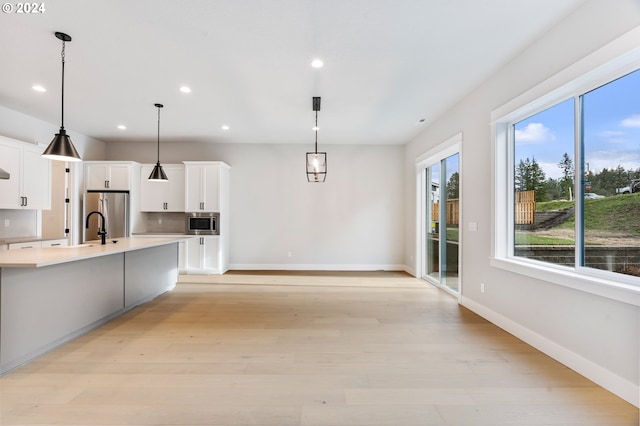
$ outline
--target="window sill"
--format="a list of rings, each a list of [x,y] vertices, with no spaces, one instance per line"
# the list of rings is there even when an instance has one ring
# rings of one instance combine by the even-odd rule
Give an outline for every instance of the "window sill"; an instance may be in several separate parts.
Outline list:
[[[490,262],[491,266],[533,278],[556,284],[576,290],[606,298],[640,307],[640,285],[633,284],[628,282],[616,281],[598,276],[596,271],[592,274],[579,272],[572,269],[545,265],[535,262],[517,259],[491,258]],[[622,276],[630,281],[636,278]]]

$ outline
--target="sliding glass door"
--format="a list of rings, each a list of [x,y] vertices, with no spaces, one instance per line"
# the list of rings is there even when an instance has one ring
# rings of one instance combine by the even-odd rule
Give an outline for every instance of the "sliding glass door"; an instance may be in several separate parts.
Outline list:
[[[447,157],[436,159],[424,169],[423,213],[424,217],[424,240],[423,278],[451,292],[458,293],[459,289],[459,202],[459,154],[456,153]]]

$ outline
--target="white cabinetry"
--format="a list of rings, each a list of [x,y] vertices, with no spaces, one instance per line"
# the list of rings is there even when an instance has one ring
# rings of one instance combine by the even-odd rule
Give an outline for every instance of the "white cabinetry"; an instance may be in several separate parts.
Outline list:
[[[148,181],[148,177],[152,172],[154,165],[150,164],[146,164],[141,166],[140,181],[140,211],[145,212],[185,212],[185,166],[181,164],[167,164],[162,166],[168,178],[167,182]]]
[[[222,270],[221,251],[219,246],[220,238],[217,236],[200,236],[187,240],[185,247],[185,252],[186,269],[188,273],[196,273],[218,274],[226,272]]]
[[[28,241],[30,242],[13,243],[9,244],[9,248],[10,250],[19,249],[24,249],[41,248],[42,246],[42,242],[40,241]]]
[[[133,165],[136,163],[128,162],[89,162],[84,162],[84,172],[85,190],[101,190],[105,189],[112,190],[132,190]]]
[[[218,226],[219,235],[198,237],[188,240],[185,246],[185,261],[187,273],[193,273],[224,274],[229,268],[229,251],[230,191],[230,166],[223,162],[213,162],[185,161],[185,212],[216,212],[220,214]]]
[[[40,240],[28,241],[17,243],[11,243],[7,245],[10,250],[17,249],[45,248],[51,247],[68,246],[68,239],[55,239],[53,240]]]
[[[68,246],[68,240],[66,239],[58,239],[54,240],[45,240],[40,243],[43,248],[52,247]]]
[[[222,162],[197,162],[185,161],[185,212],[221,212],[220,198],[222,194],[225,178],[229,172],[229,166]]]
[[[41,152],[45,149],[36,145],[28,144],[13,140],[8,138],[0,137],[0,168],[10,173],[10,178],[0,180],[0,208],[13,209],[51,209],[51,165],[50,160],[41,157]]]

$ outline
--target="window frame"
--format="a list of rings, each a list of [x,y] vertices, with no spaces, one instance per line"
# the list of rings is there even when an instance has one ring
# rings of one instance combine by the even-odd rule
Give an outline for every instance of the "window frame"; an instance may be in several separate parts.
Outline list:
[[[640,69],[640,48],[636,47],[640,32],[637,28],[536,86],[492,112],[491,117],[493,199],[492,204],[492,239],[490,265],[502,269],[537,279],[634,305],[640,307],[640,278],[618,273],[581,266],[583,253],[582,215],[576,215],[575,241],[576,253],[576,264],[570,267],[514,256],[514,221],[513,210],[514,202],[513,149],[513,124],[569,99],[574,98],[574,146],[573,157],[577,159],[575,175],[579,177],[582,172],[581,119],[582,95],[634,71]],[[574,193],[580,189],[581,179],[574,179]],[[576,211],[583,201],[580,197],[576,197]]]

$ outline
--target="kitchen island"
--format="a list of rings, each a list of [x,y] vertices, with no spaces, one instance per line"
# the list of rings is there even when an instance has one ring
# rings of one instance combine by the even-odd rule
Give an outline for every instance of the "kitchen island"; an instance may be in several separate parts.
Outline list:
[[[75,246],[0,251],[0,374],[5,373],[52,349],[173,288],[177,282],[178,272],[178,243],[186,237],[169,237],[157,238],[130,237],[110,240],[103,246],[98,240]]]

